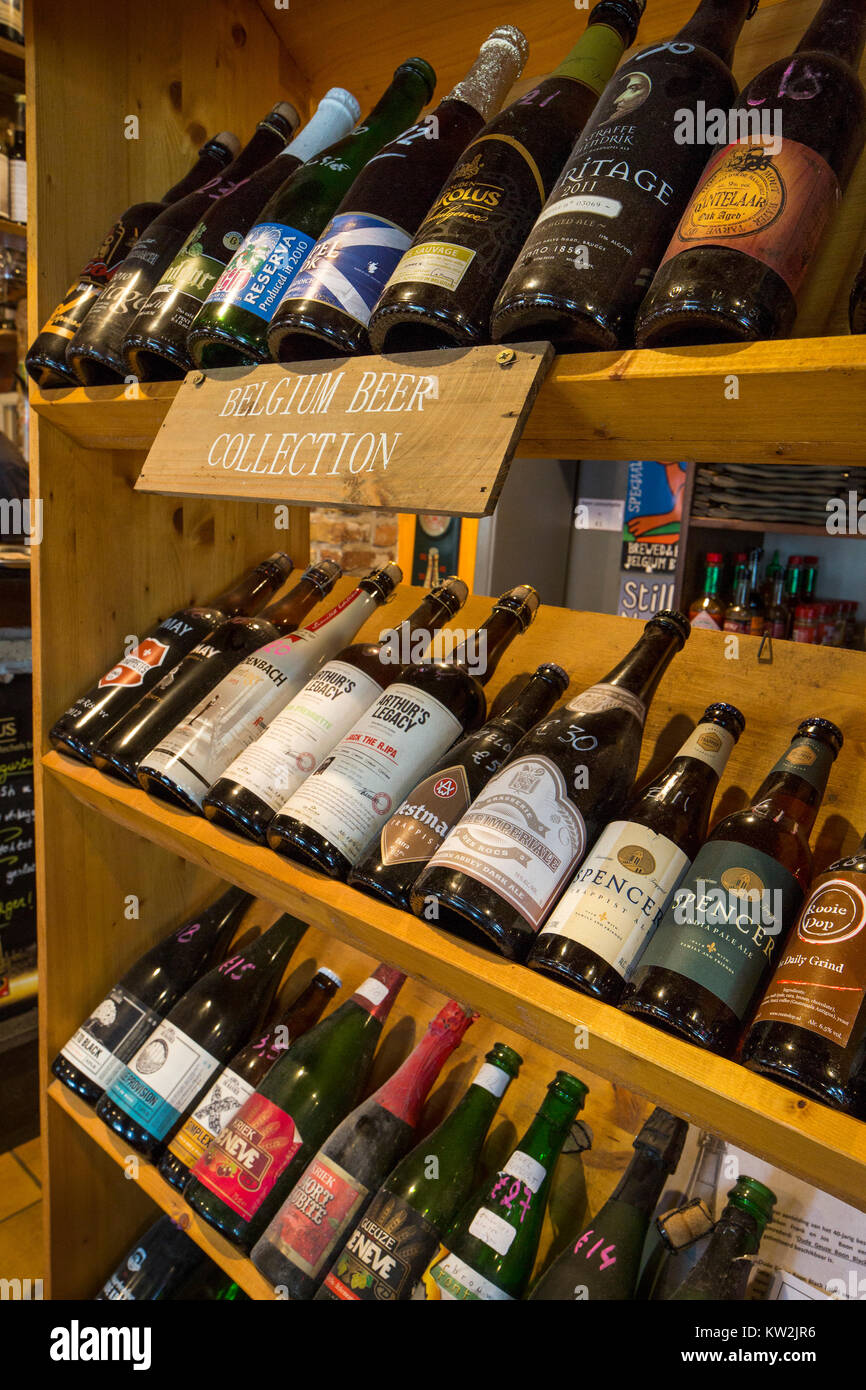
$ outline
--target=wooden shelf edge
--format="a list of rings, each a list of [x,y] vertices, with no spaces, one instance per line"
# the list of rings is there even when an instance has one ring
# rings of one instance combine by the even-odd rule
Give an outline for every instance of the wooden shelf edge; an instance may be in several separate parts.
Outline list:
[[[341,883],[331,881],[230,834],[193,815],[152,800],[145,795],[51,751],[42,760],[44,770],[86,806],[148,840],[289,911],[364,952],[392,964],[436,991],[461,999],[492,1020],[561,1055],[578,1073],[582,1067],[637,1093],[853,1205],[866,1211],[866,1124],[804,1098],[725,1059],[700,1050],[610,1007],[482,950],[452,938],[408,914],[380,904]]]
[[[858,404],[866,387],[866,335],[829,337],[695,347],[564,354],[556,358],[540,391],[516,450],[517,458],[596,458],[600,459],[663,458],[700,462],[866,464],[866,437],[862,429]],[[181,383],[167,382],[128,387],[112,386],[39,392],[32,382],[29,397],[35,410],[84,447],[141,450],[150,446]],[[738,397],[729,399],[727,382],[736,376]],[[814,390],[803,391],[804,374],[814,381]],[[820,392],[821,410],[814,409],[815,390]]]
[[[274,1301],[274,1291],[249,1260],[199,1217],[185,1202],[182,1196],[163,1179],[156,1168],[140,1158],[136,1181],[141,1188],[162,1210],[181,1224],[186,1234],[253,1299]],[[86,1103],[55,1079],[48,1086],[48,1097],[78,1125],[106,1153],[128,1172],[129,1148],[122,1138],[109,1130]]]

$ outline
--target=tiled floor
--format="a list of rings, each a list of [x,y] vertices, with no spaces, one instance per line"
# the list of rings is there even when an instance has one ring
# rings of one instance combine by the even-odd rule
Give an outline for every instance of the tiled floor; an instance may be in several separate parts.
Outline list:
[[[43,1274],[41,1215],[41,1163],[40,1140],[36,1138],[12,1151],[0,1154],[0,1278],[40,1278]]]

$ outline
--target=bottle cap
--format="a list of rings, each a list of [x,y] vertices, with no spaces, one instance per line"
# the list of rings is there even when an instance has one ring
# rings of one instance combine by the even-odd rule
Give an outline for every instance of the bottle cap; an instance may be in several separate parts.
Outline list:
[[[330,969],[326,967],[320,967],[317,971],[317,976],[323,976],[337,985],[337,989],[342,987],[342,980],[340,976]]]
[[[505,43],[517,50],[521,70],[525,64],[529,54],[529,44],[523,32],[515,26],[508,24],[497,25],[482,44],[480,49],[484,50],[489,45]]]
[[[534,677],[539,677],[547,680],[557,688],[560,694],[564,693],[570,682],[570,678],[567,672],[560,666],[554,663],[544,663],[539,665],[534,673]]]
[[[767,1187],[757,1180],[747,1176],[741,1176],[727,1195],[728,1202],[753,1216],[759,1225],[761,1234],[771,1219],[777,1199],[775,1194]]]
[[[710,564],[718,564],[722,563],[723,557],[721,553],[717,552],[708,552],[706,555],[706,562]]]
[[[485,1061],[500,1068],[513,1078],[517,1076],[524,1059],[516,1050],[501,1042],[496,1042],[485,1057]]]
[[[560,1069],[555,1075],[554,1079],[549,1083],[548,1092],[554,1092],[575,1105],[575,1113],[583,1108],[585,1098],[589,1091],[589,1087],[570,1073]]]
[[[432,98],[436,84],[436,72],[430,63],[420,57],[413,57],[400,64],[395,71],[394,75],[395,79],[400,73],[410,71],[421,77],[428,87],[427,102]]]
[[[722,702],[717,702],[708,706],[701,718],[700,723],[710,722],[723,724],[733,736],[736,741],[744,730],[746,724],[745,717],[737,707],[731,704]],[[728,728],[731,723],[736,727]]]
[[[239,153],[241,146],[239,138],[233,132],[227,131],[222,131],[212,137],[208,143],[215,143],[220,145],[229,151],[233,159]]]
[[[400,567],[394,562],[388,562],[385,566],[370,571],[361,581],[360,587],[371,593],[379,596],[383,601],[387,601],[393,594],[396,587],[403,579],[403,573]]]
[[[678,1164],[684,1145],[688,1130],[688,1124],[660,1107],[656,1107],[652,1112],[633,1141],[633,1148],[651,1153],[663,1161],[667,1171],[672,1172]]]
[[[361,110],[360,105],[356,97],[349,91],[340,87],[332,87],[326,91],[320,102],[319,107],[324,102],[332,102],[341,107],[350,116],[353,125],[360,119]]]
[[[802,566],[803,562],[803,557],[800,555],[793,555],[788,558],[787,565],[788,568],[792,568]]]
[[[433,587],[429,592],[443,602],[453,616],[463,607],[468,597],[469,592],[468,585],[457,576],[452,575],[445,578],[440,584]]]
[[[284,580],[292,572],[293,566],[293,560],[286,552],[276,552],[265,559],[261,564],[275,566]]]
[[[300,124],[300,115],[292,103],[285,101],[280,101],[273,106],[261,123],[265,125],[275,117],[289,125],[290,132],[294,132]]]
[[[341,566],[332,560],[325,559],[307,568],[302,577],[317,586],[323,596],[329,593],[343,572]]]
[[[817,566],[819,563],[819,557],[814,555],[805,555],[804,560],[805,564],[809,566]]]
[[[521,631],[525,631],[532,622],[540,605],[540,597],[534,587],[528,584],[522,584],[512,588],[498,598],[494,606],[494,611],[506,611],[514,613],[518,618],[521,624]]]
[[[841,749],[844,741],[844,736],[836,724],[824,718],[815,716],[802,721],[798,727],[796,733],[796,737],[817,738],[831,747],[835,757]]]
[[[623,18],[627,27],[627,38],[626,47],[630,47],[637,35],[638,27],[646,6],[646,0],[601,0],[591,10],[587,21],[587,25],[603,21],[603,15],[600,21],[596,19],[597,11],[615,9]]]
[[[659,626],[675,632],[680,638],[680,650],[691,633],[691,626],[688,618],[681,612],[674,610],[661,610],[648,621],[646,629],[652,625]]]

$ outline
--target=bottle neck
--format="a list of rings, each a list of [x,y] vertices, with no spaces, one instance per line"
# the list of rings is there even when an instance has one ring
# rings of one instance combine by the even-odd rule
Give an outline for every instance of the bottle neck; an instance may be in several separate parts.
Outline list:
[[[506,609],[495,609],[477,632],[455,651],[451,659],[454,664],[464,667],[477,665],[480,656],[482,668],[477,674],[477,679],[485,685],[492,677],[502,657],[513,639],[525,628],[517,614]]]
[[[631,39],[631,30],[622,4],[598,4],[589,15],[586,27],[574,46],[558,66],[550,74],[548,79],[559,78],[582,80],[585,76],[587,56],[595,57],[599,42],[598,33],[599,26],[613,30],[621,41],[618,49],[611,40],[611,74]]]
[[[209,141],[199,152],[196,162],[186,176],[165,193],[160,200],[165,207],[179,200],[204,185],[207,180],[216,176],[229,162],[231,154],[227,148],[214,141]]]
[[[747,572],[743,572],[736,581],[733,593],[733,602],[735,606],[740,607],[746,606],[748,597],[750,584],[749,577]]]
[[[660,1159],[659,1155],[648,1151],[637,1150],[609,1200],[627,1205],[643,1213],[649,1217],[656,1206],[669,1171],[668,1165]]]
[[[803,571],[799,566],[795,568],[787,570],[784,577],[784,590],[786,598],[790,600],[794,600],[800,598],[802,593],[802,587]]]
[[[406,978],[404,974],[390,966],[382,965],[363,982],[339,1012],[357,1006],[382,1024],[386,1021],[395,1000]]]
[[[651,701],[660,681],[673,657],[680,648],[680,642],[671,630],[658,627],[649,627],[632,650],[604,679],[603,684],[609,684],[634,694],[646,708]]]
[[[558,1157],[577,1112],[577,1103],[555,1093],[549,1093],[518,1146],[520,1151],[534,1158],[546,1168],[546,1181],[549,1182],[555,1162]]]
[[[427,83],[420,73],[410,68],[400,70],[367,117],[347,139],[358,146],[358,158],[354,161],[360,171],[361,164],[366,161],[371,145],[376,148],[412,124],[420,111],[429,99],[430,91]]]
[[[548,679],[535,675],[522,692],[497,720],[510,729],[515,728],[522,734],[529,730],[547,714],[560,693]]]
[[[773,577],[771,589],[771,606],[779,608],[782,604],[784,581],[784,575],[780,572]]]
[[[463,78],[452,90],[445,100],[460,100],[476,110],[484,123],[497,113],[511,87],[520,75],[523,65],[520,55],[515,45],[504,39],[488,39],[483,46],[475,62]]]
[[[413,1127],[417,1125],[425,1099],[446,1060],[459,1044],[466,1030],[472,1022],[472,1016],[453,1001],[433,1020],[424,1037],[403,1064],[376,1093],[374,1099],[378,1105]]]
[[[286,634],[296,629],[302,620],[323,596],[322,588],[318,583],[304,576],[281,600],[267,608],[261,616],[281,634]]]
[[[406,633],[410,637],[417,633],[433,632],[446,624],[454,614],[454,607],[446,602],[443,596],[437,591],[426,595],[419,606],[406,618],[397,630],[398,636],[402,638]],[[382,645],[390,639],[390,633],[378,643]]]
[[[458,1139],[465,1158],[465,1167],[469,1172],[473,1169],[491,1123],[498,1109],[503,1095],[512,1078],[506,1072],[502,1072],[504,1083],[501,1088],[492,1090],[476,1082],[471,1083],[465,1094],[452,1112],[437,1130],[438,1147],[444,1147]]]
[[[818,51],[831,54],[857,69],[866,43],[866,0],[825,0],[797,47],[796,52]]]
[[[704,591],[705,595],[716,597],[718,596],[721,582],[721,566],[716,562],[706,564],[706,569],[704,587]]]
[[[775,766],[761,785],[750,807],[773,819],[787,816],[798,825],[804,837],[808,838],[820,807],[834,759],[833,751],[822,741],[800,737],[794,740],[784,756]]]
[[[258,611],[270,595],[281,585],[291,572],[292,562],[288,556],[283,556],[278,560],[267,560],[248,573],[239,583],[217,595],[207,606],[221,612],[225,617],[248,616]]]
[[[288,121],[276,114],[257,126],[253,136],[226,171],[233,187],[248,177],[282,150],[291,136],[291,127]]]
[[[673,43],[686,43],[703,48],[717,55],[727,66],[731,66],[735,47],[743,25],[756,4],[756,0],[702,0],[693,16],[675,37]]]
[[[757,1253],[762,1233],[754,1216],[738,1207],[728,1203],[711,1236],[709,1244],[701,1262],[705,1278],[715,1272],[722,1274],[734,1260]]]

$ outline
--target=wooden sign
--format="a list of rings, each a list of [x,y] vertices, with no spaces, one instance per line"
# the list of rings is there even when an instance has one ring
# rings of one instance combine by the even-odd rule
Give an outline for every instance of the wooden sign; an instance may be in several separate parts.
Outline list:
[[[493,510],[524,424],[554,354],[550,343],[492,346],[395,355],[355,357],[282,366],[224,369],[187,375],[156,436],[136,485],[139,490],[172,495],[196,495],[281,503],[356,507],[480,516]]]

